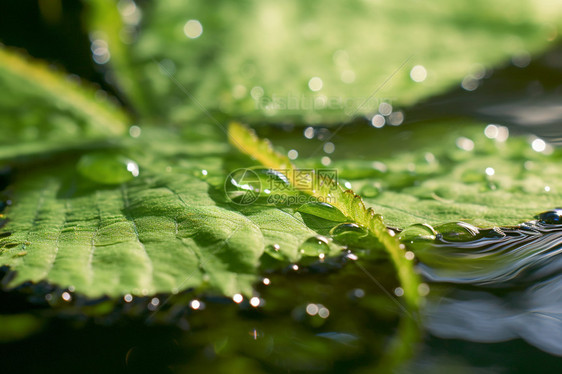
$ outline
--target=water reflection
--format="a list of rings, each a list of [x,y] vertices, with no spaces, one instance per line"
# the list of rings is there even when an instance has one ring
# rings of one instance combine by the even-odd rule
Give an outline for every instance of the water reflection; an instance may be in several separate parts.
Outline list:
[[[562,355],[562,294],[560,290],[562,286],[562,275],[558,275],[538,283],[522,291],[513,291],[499,297],[491,292],[476,290],[458,290],[445,297],[431,299],[425,312],[426,318],[426,328],[435,335],[444,338],[455,338],[478,342],[499,342],[517,338],[521,338],[540,349],[555,355]],[[562,260],[558,259],[558,269],[562,264]]]
[[[549,353],[562,356],[562,286],[562,227],[560,223],[560,210],[552,210],[539,215],[537,220],[515,227],[483,231],[473,240],[462,242],[451,242],[439,235],[434,244],[418,250],[416,254],[420,260],[419,269],[426,278],[442,285],[449,283],[464,284],[462,288],[443,288],[429,297],[425,312],[427,329],[433,334],[442,338],[454,338],[477,342],[498,342],[519,338]]]

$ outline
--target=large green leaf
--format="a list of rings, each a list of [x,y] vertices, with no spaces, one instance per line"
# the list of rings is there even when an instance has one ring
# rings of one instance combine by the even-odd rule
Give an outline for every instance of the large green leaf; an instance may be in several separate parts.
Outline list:
[[[138,38],[125,48],[130,51],[123,57],[123,46],[117,46],[113,64],[118,67],[126,65],[134,72],[138,86],[151,99],[148,103],[152,115],[159,114],[177,122],[201,115],[199,104],[178,105],[185,102],[184,92],[177,88],[172,76],[210,111],[260,122],[269,118],[273,121],[292,119],[302,122],[321,123],[344,121],[354,115],[373,114],[382,100],[405,106],[457,85],[466,78],[465,86],[472,90],[484,76],[486,69],[511,58],[536,53],[547,47],[556,38],[556,27],[562,22],[562,5],[549,1],[478,1],[468,0],[452,2],[394,1],[288,1],[195,1],[167,0],[149,3],[144,9]],[[111,45],[117,39],[114,17],[107,16],[104,22],[96,22],[95,31],[104,26]],[[124,20],[138,20],[139,10],[130,6],[122,11]],[[105,9],[107,0],[92,1],[94,8]],[[140,93],[124,84],[130,96],[137,97]],[[120,77],[130,82],[131,70]]]
[[[96,184],[91,180],[100,180],[98,173],[113,171],[97,167],[76,168],[76,160],[68,161],[69,155],[53,156],[51,166],[37,165],[15,170],[12,183],[7,190],[13,204],[4,211],[9,220],[2,229],[3,234],[0,240],[0,262],[18,273],[10,285],[17,285],[25,281],[47,280],[65,287],[73,286],[76,290],[90,296],[171,292],[193,287],[210,288],[230,296],[238,292],[251,295],[261,255],[266,247],[278,244],[280,252],[287,261],[298,261],[302,255],[299,251],[300,245],[318,233],[306,226],[298,213],[273,207],[255,209],[239,207],[225,199],[222,187],[224,176],[222,160],[226,144],[211,140],[212,130],[199,144],[189,143],[197,134],[184,137],[161,129],[148,134],[125,148],[104,150],[103,165],[110,163],[112,157],[120,158],[122,153],[139,162],[140,174],[121,184]],[[81,157],[99,157],[94,151]],[[335,251],[340,247],[329,243],[329,248]]]

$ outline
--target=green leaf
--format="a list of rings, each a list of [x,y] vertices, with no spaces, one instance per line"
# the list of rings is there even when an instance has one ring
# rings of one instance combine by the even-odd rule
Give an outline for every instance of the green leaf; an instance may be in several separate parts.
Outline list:
[[[404,292],[405,299],[410,306],[417,308],[420,304],[421,300],[418,292],[419,280],[417,275],[414,271],[412,261],[405,256],[404,246],[399,243],[393,231],[387,229],[382,220],[382,216],[375,214],[374,210],[365,206],[362,199],[351,190],[343,188],[334,180],[324,180],[317,190],[305,191],[316,197],[329,201],[331,205],[339,210],[340,214],[336,214],[330,209],[326,212],[324,208],[320,213],[318,209],[311,209],[309,205],[303,205],[307,213],[320,214],[325,218],[331,220],[335,217],[341,221],[340,217],[347,217],[350,221],[362,226],[374,237],[380,242],[389,255],[395,267]],[[233,122],[229,124],[229,139],[238,149],[260,161],[263,165],[273,169],[282,170],[293,186],[297,184],[294,171],[298,170],[293,166],[288,158],[274,151],[269,141],[257,138],[256,134],[239,123]]]
[[[137,40],[129,46],[139,84],[150,98],[151,113],[159,113],[177,123],[201,115],[199,103],[212,113],[233,116],[252,122],[295,120],[299,122],[327,124],[347,121],[355,115],[373,115],[382,101],[400,105],[409,105],[431,95],[441,93],[464,80],[478,82],[489,68],[502,63],[512,57],[538,53],[550,45],[562,20],[562,4],[546,1],[487,1],[425,2],[413,0],[401,1],[325,1],[321,2],[279,1],[197,1],[166,0],[151,3],[144,8],[144,17]],[[176,87],[178,81],[198,102],[186,100],[183,90]]]
[[[31,60],[11,51],[0,45],[0,123],[2,123],[2,137],[0,141],[0,160],[52,150],[74,147],[95,140],[104,139],[124,133],[128,119],[123,111],[104,97],[102,91],[98,91],[84,83],[80,83],[76,79],[55,70],[44,62]]]
[[[130,143],[129,147],[120,151],[139,164],[139,175],[121,184],[121,171],[99,167],[85,168],[82,160],[100,157],[98,153],[84,155],[80,162],[54,158],[49,167],[28,165],[26,173],[16,169],[13,182],[6,191],[13,203],[4,212],[8,219],[0,236],[0,263],[8,266],[17,273],[10,286],[15,286],[24,282],[45,280],[66,287],[73,286],[77,291],[90,296],[173,292],[189,288],[212,289],[227,295],[238,293],[251,295],[261,257],[266,247],[277,244],[286,261],[298,261],[302,255],[299,249],[304,242],[318,233],[307,227],[298,213],[273,207],[241,207],[227,201],[223,191],[224,173],[221,143],[210,138],[198,144],[186,142],[198,136],[195,131],[183,137],[165,130],[147,130],[144,136]],[[329,242],[330,251],[338,251],[341,247]],[[128,164],[120,164],[125,172]],[[95,185],[91,180],[103,182]]]
[[[364,196],[365,203],[383,216],[386,225],[402,228],[418,223],[436,225],[456,221],[465,221],[480,227],[509,226],[532,220],[537,214],[561,205],[562,195],[559,167],[561,151],[547,144],[543,152],[534,151],[531,144],[538,139],[534,136],[501,138],[489,138],[483,133],[487,126],[475,125],[469,121],[457,120],[440,123],[426,123],[408,127],[408,138],[398,135],[403,129],[385,128],[377,131],[377,136],[358,134],[357,139],[369,139],[362,144],[360,140],[353,145],[353,152],[364,155],[361,160],[356,157],[333,161],[331,166],[340,170],[340,177],[349,180],[354,189]],[[495,129],[506,132],[506,127],[491,125]],[[338,151],[346,152],[342,143]],[[374,196],[370,192],[374,189],[378,192]],[[372,150],[363,152],[364,147]]]

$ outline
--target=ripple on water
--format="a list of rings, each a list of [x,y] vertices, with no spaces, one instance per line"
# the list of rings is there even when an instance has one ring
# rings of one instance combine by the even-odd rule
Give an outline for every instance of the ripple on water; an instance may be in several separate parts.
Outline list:
[[[552,217],[559,210],[553,210],[537,216],[538,220],[528,222],[512,228],[498,228],[483,230],[472,236],[472,240],[458,241],[455,236],[439,234],[432,245],[416,250],[416,255],[420,261],[419,268],[424,276],[433,282],[441,282],[460,283],[494,287],[511,287],[515,284],[530,282],[562,269],[562,260],[558,266],[555,261],[562,251],[562,224],[554,224],[548,222],[555,222]]]
[[[450,288],[429,296],[427,307],[424,311],[427,329],[435,336],[481,342],[496,342],[520,338],[546,352],[562,356],[562,292],[562,255],[562,209],[556,209],[539,214],[535,220],[510,228],[480,230],[471,240],[463,241],[448,240],[447,236],[438,235],[433,244],[417,250],[415,255],[420,261],[419,268],[424,277],[433,282],[464,284],[463,288]]]

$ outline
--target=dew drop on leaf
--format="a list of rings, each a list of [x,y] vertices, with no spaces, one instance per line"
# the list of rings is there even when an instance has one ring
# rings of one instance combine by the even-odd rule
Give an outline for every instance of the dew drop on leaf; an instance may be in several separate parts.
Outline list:
[[[311,256],[316,257],[322,254],[329,253],[329,248],[328,239],[322,236],[315,236],[306,240],[300,247],[300,253],[305,256]]]
[[[330,230],[330,234],[336,243],[347,245],[352,245],[357,244],[360,240],[365,238],[368,234],[366,229],[354,223],[343,223],[334,227]]]
[[[402,231],[397,237],[403,242],[409,243],[422,242],[429,242],[435,240],[437,234],[431,225],[425,224],[413,224]]]
[[[367,184],[361,188],[360,193],[363,196],[368,198],[371,197],[375,197],[379,195],[380,191],[380,189],[373,185],[369,184]]]
[[[474,239],[480,234],[480,230],[476,227],[470,224],[463,222],[456,222],[452,223],[448,223],[440,225],[435,227],[435,229],[438,233],[439,237],[443,240],[453,242],[466,241]]]
[[[103,184],[120,184],[128,181],[139,175],[139,168],[137,163],[121,155],[108,153],[90,153],[82,156],[78,162],[77,167],[78,172],[83,176],[95,182]]]
[[[249,205],[256,201],[262,188],[262,185],[260,177],[256,172],[250,169],[241,168],[243,169],[238,169],[230,173],[225,180],[224,189],[226,194],[231,201],[241,205]]]
[[[322,202],[310,202],[312,203],[307,203],[298,208],[299,212],[308,214],[312,215],[328,220],[338,222],[342,222],[347,220],[347,217],[337,208],[330,204]]]
[[[280,251],[280,245],[276,244],[272,244],[274,245],[270,245],[266,246],[264,252],[274,259],[278,260],[279,261],[287,261],[288,259],[284,253]]]

